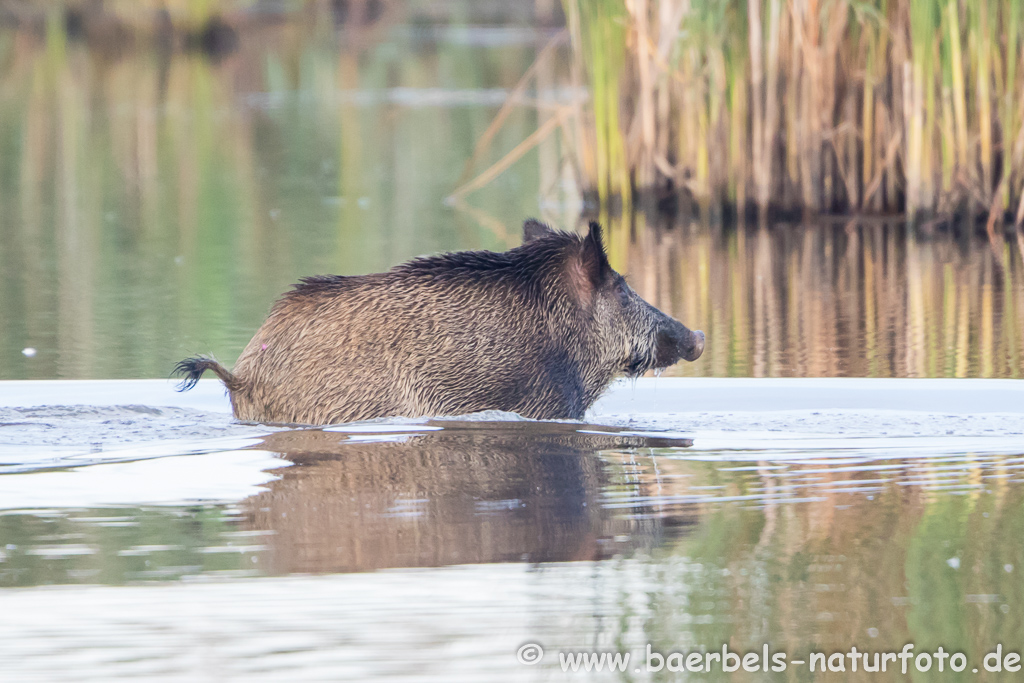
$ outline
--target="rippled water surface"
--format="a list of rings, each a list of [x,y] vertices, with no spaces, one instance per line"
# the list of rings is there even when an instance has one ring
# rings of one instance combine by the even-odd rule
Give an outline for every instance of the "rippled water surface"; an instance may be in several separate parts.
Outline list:
[[[539,423],[496,412],[458,420],[389,421],[300,430],[233,424],[216,383],[207,380],[188,399],[172,393],[170,382],[120,383],[121,397],[145,403],[89,406],[89,398],[117,399],[118,383],[0,384],[0,661],[11,680],[61,680],[73,669],[81,680],[145,679],[150,680],[541,680],[594,677],[562,672],[558,654],[593,650],[631,653],[642,672],[603,674],[613,680],[667,680],[673,676],[646,672],[646,646],[660,653],[714,650],[787,652],[794,661],[809,652],[898,651],[905,643],[962,652],[976,664],[996,645],[1019,652],[1024,643],[1020,573],[1024,566],[1024,396],[1015,382],[880,380],[740,380],[649,379],[619,385],[596,406],[587,423]],[[515,653],[532,642],[547,650],[539,665],[522,665]],[[46,398],[60,405],[17,407],[18,395]],[[779,679],[809,676],[794,663]],[[884,394],[906,410],[870,400]],[[706,394],[709,411],[687,399]]]
[[[996,678],[973,670],[995,646],[1021,653],[1024,640],[1024,402],[1015,380],[1022,372],[1024,313],[1021,247],[961,227],[824,220],[760,225],[640,216],[607,217],[610,258],[644,297],[708,336],[704,356],[661,377],[617,385],[582,423],[537,423],[502,414],[297,430],[234,423],[216,381],[179,396],[161,379],[185,355],[206,351],[233,362],[278,294],[303,275],[376,272],[424,252],[515,247],[527,215],[573,229],[584,208],[560,137],[548,138],[480,188],[445,202],[454,189],[512,151],[556,111],[579,98],[564,58],[548,61],[477,160],[473,150],[540,51],[562,35],[555,3],[446,2],[306,3],[307,13],[288,14],[289,3],[257,3],[235,49],[223,54],[105,46],[65,30],[57,14],[0,31],[0,379],[73,382],[0,382],[0,681],[259,680],[703,680],[744,674],[645,672],[646,647],[661,653],[721,650],[787,652],[793,661],[814,651],[961,650],[971,665],[948,680]],[[627,651],[637,658],[625,673],[561,673],[559,652]],[[743,380],[758,377],[965,377],[969,380]],[[387,7],[355,26],[331,9],[349,5]],[[749,674],[750,679],[811,680],[817,676],[795,664],[785,672]],[[536,664],[516,658],[531,643],[547,652]],[[868,678],[903,680],[891,670]]]

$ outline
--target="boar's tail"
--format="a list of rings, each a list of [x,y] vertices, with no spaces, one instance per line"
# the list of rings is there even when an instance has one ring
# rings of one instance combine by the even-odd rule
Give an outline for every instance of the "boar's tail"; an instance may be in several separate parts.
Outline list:
[[[224,383],[230,392],[241,387],[242,382],[234,375],[212,357],[202,356],[197,356],[184,359],[175,366],[173,374],[182,375],[183,379],[176,389],[181,392],[192,389],[205,371],[212,370]]]

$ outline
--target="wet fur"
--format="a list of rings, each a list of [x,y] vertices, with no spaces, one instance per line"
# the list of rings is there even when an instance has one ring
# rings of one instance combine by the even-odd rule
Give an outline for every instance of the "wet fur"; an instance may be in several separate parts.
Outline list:
[[[656,364],[656,339],[649,320],[637,322],[632,330],[609,332],[607,323],[609,295],[602,293],[618,275],[608,265],[596,224],[587,236],[559,232],[527,221],[525,245],[505,252],[459,252],[415,259],[383,273],[360,276],[319,276],[304,279],[273,306],[270,315],[239,357],[232,373],[209,357],[184,359],[176,369],[185,376],[181,389],[191,388],[205,370],[214,370],[229,389],[235,416],[240,420],[326,424],[389,416],[453,415],[491,409],[513,411],[530,418],[580,418],[618,372],[640,373]],[[664,315],[635,297],[649,312],[637,310],[635,316]]]

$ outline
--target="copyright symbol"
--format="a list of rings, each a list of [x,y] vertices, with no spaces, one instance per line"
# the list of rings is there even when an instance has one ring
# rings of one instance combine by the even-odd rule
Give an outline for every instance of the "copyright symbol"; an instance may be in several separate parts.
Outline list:
[[[517,659],[521,664],[528,665],[534,665],[541,661],[544,651],[541,645],[534,643],[527,643],[519,648],[516,655]]]

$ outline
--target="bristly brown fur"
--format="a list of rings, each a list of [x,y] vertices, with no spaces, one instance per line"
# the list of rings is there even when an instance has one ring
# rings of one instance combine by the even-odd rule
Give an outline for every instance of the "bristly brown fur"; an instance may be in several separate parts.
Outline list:
[[[228,386],[236,418],[255,421],[325,424],[389,416],[453,415],[492,409],[512,411],[534,418],[580,418],[618,372],[640,371],[680,356],[658,349],[668,323],[693,334],[637,297],[608,264],[596,223],[585,236],[555,231],[533,220],[525,226],[527,242],[506,252],[458,252],[414,259],[383,273],[360,276],[321,276],[305,278],[277,301],[230,373],[210,358],[188,358],[176,368],[186,376],[181,389],[191,388],[205,369],[214,370]]]
[[[180,392],[188,391],[194,387],[204,372],[208,370],[214,371],[231,391],[239,390],[243,385],[236,377],[213,358],[209,356],[197,356],[184,359],[175,366],[172,374],[183,375],[183,380],[175,389]]]

